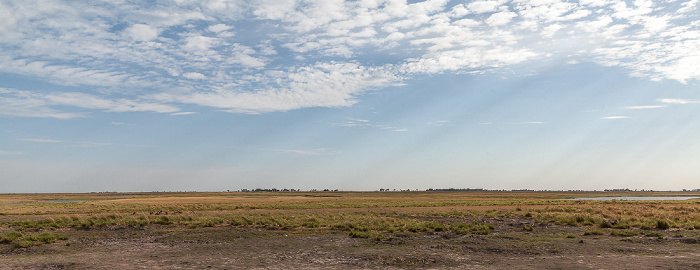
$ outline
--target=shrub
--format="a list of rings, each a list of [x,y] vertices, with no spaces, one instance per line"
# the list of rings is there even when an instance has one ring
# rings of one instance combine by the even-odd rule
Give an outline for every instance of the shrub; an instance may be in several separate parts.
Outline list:
[[[431,222],[429,222],[425,224],[426,227],[435,231],[446,231],[447,229],[443,223],[435,221]]]
[[[160,219],[159,219],[152,223],[163,225],[169,225],[173,223],[170,219],[169,217],[165,216],[161,216]]]
[[[450,225],[450,230],[454,231],[456,234],[465,235],[469,233],[469,230],[467,224],[462,222],[455,222]]]
[[[522,227],[523,231],[533,231],[534,229],[532,226],[526,225]]]
[[[657,220],[656,228],[659,229],[666,230],[670,228],[670,226],[668,222],[664,220]]]

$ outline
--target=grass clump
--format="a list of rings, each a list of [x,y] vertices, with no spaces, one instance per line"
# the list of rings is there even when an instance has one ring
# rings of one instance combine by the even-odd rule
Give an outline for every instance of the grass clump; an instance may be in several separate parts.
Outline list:
[[[57,234],[52,232],[44,232],[36,236],[36,240],[40,242],[45,243],[47,244],[56,242],[58,240],[68,240],[68,237],[64,235]]]
[[[22,237],[22,233],[16,231],[12,231],[5,234],[0,235],[0,243],[10,243]]]
[[[612,228],[613,226],[609,221],[605,220],[606,221],[602,221],[597,225],[601,228]]]
[[[524,225],[522,229],[524,231],[533,231],[534,229],[533,227],[528,225]]]
[[[27,248],[31,247],[35,245],[35,242],[30,240],[22,239],[23,240],[16,241],[13,246],[16,248]]]
[[[39,234],[33,235],[23,236],[21,233],[14,231],[1,235],[0,236],[0,243],[12,243],[15,248],[27,248],[38,245],[54,243],[59,240],[68,240],[67,236],[50,232],[44,232]]]
[[[663,239],[664,237],[663,233],[659,232],[648,232],[650,233],[646,233],[645,236],[650,237],[657,237],[659,239]]]
[[[656,227],[657,229],[666,230],[670,228],[671,227],[669,223],[665,220],[657,220]]]

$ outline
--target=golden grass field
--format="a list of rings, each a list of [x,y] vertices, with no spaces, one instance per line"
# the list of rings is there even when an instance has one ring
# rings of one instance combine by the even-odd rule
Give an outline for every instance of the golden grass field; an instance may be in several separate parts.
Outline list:
[[[310,238],[316,238],[314,245],[343,242],[336,254],[357,254],[348,261],[341,260],[345,255],[327,255],[337,268],[381,268],[386,267],[409,268],[460,268],[471,265],[467,257],[488,261],[494,251],[502,258],[520,259],[541,253],[564,262],[577,256],[592,256],[591,250],[579,248],[586,243],[614,255],[607,263],[588,265],[593,267],[615,265],[614,256],[621,256],[627,253],[612,249],[610,245],[635,245],[676,251],[688,257],[687,264],[666,260],[653,260],[664,266],[694,267],[699,264],[700,200],[605,201],[569,200],[578,197],[663,196],[700,196],[699,192],[524,192],[471,191],[467,192],[334,192],[110,193],[46,194],[0,194],[0,265],[6,264],[10,268],[119,268],[137,265],[121,264],[114,258],[143,254],[132,250],[141,245],[140,252],[159,254],[143,261],[148,268],[176,268],[173,264],[158,258],[177,251],[190,253],[191,261],[211,261],[214,268],[238,268],[208,255],[207,251],[230,249],[231,254],[221,255],[241,259],[237,245],[281,242],[285,248],[260,246],[245,249],[259,251],[248,257],[257,258],[253,263],[240,265],[244,268],[275,268],[283,263],[299,268],[325,268],[323,263],[298,259],[314,252],[304,249]],[[433,245],[449,247],[451,256],[437,254],[417,261],[398,255],[405,251],[426,249],[425,254],[434,254]],[[369,254],[362,245],[378,246],[387,245],[386,249]],[[498,268],[508,261],[499,261],[478,266]],[[267,262],[261,254],[288,256]],[[160,241],[172,244],[164,248],[148,246]],[[543,251],[543,247],[559,250],[556,256]],[[661,256],[654,252],[646,252],[648,260]],[[92,259],[86,254],[103,254],[103,259]],[[531,266],[556,267],[548,262]],[[190,263],[183,268],[200,268]],[[302,244],[299,250],[292,248],[297,244]],[[46,253],[64,254],[58,257]]]

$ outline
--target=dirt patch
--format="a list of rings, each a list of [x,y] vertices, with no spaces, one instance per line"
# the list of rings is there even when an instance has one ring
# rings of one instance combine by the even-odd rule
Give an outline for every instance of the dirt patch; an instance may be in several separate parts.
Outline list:
[[[240,227],[224,226],[189,228],[153,225],[140,228],[113,226],[86,230],[62,229],[56,231],[69,236],[69,240],[23,249],[14,248],[6,244],[0,245],[0,269],[207,269],[362,269],[371,268],[394,269],[429,268],[448,269],[559,269],[651,269],[698,269],[700,265],[700,234],[696,231],[684,231],[682,237],[667,236],[662,239],[640,235],[631,237],[611,236],[608,231],[602,235],[582,235],[591,227],[578,227],[536,223],[533,219],[517,218],[446,218],[442,221],[470,222],[476,220],[494,225],[494,233],[487,235],[459,235],[449,231],[414,233],[403,232],[385,233],[385,238],[380,241],[370,239],[349,237],[347,232],[328,230],[286,230],[258,227]],[[524,225],[533,226],[531,231],[522,230]]]

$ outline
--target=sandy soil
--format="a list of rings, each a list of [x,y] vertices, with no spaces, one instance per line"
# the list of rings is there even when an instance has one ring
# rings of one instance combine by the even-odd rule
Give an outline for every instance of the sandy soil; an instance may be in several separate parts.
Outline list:
[[[223,226],[203,228],[187,228],[172,226],[147,226],[143,228],[113,227],[89,229],[62,229],[58,232],[70,236],[69,240],[23,249],[6,244],[0,245],[0,269],[265,269],[396,269],[419,268],[446,269],[700,269],[700,231],[662,231],[664,238],[641,236],[625,237],[611,236],[607,228],[604,235],[582,235],[595,227],[574,227],[549,224],[536,224],[532,219],[498,218],[452,218],[446,221],[470,222],[475,219],[495,225],[494,233],[487,235],[458,235],[453,232],[406,233],[386,233],[382,241],[349,237],[347,232],[331,231],[284,230],[265,228]],[[523,231],[524,225],[533,226],[534,231]]]

